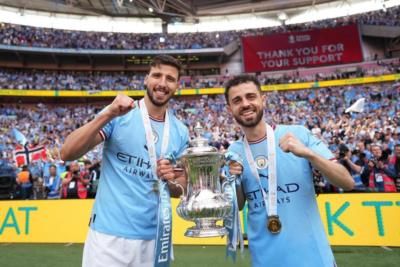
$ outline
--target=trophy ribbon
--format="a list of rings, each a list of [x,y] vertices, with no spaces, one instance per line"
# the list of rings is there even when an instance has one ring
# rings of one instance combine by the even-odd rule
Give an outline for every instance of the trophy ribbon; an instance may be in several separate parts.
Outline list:
[[[156,170],[157,166],[157,158],[154,137],[148,112],[143,98],[140,100],[139,105],[142,119],[145,131],[147,145],[153,176],[157,180],[159,192],[158,196],[159,200],[157,219],[157,234],[155,242],[155,253],[154,260],[155,258],[154,267],[169,267],[171,258],[173,260],[173,252],[171,239],[172,229],[172,215],[169,189],[166,182],[158,178]],[[166,110],[164,127],[162,136],[161,157],[165,155],[168,147],[169,139],[169,130],[170,126],[168,110]]]
[[[223,220],[223,224],[226,228],[228,232],[227,238],[226,255],[227,258],[231,257],[235,263],[236,257],[237,244],[239,243],[241,254],[244,250],[244,246],[243,235],[241,229],[241,225],[239,213],[239,209],[237,199],[236,190],[236,186],[241,184],[240,176],[236,175],[230,175],[228,169],[226,177],[226,180],[229,185],[224,188],[224,191],[227,197],[232,203],[232,209],[228,216]],[[225,160],[228,164],[228,166],[230,162],[237,162],[243,166],[243,162],[239,155],[230,151],[225,154]]]

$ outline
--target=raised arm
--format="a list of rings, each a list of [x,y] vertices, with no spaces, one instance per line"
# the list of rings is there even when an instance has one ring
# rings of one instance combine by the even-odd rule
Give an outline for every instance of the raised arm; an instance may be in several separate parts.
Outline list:
[[[279,144],[282,150],[286,152],[290,152],[299,157],[302,157],[306,159],[311,163],[313,167],[320,171],[323,176],[327,178],[330,183],[341,188],[345,190],[349,190],[353,189],[354,185],[354,181],[352,177],[345,167],[338,163],[324,158],[316,153],[314,151],[307,147],[291,133],[289,133],[284,136],[280,140]]]
[[[91,121],[79,128],[74,131],[69,135],[67,137],[61,149],[61,159],[65,161],[75,160],[79,158],[85,154],[98,144],[102,142],[102,138],[99,132],[106,124],[114,118],[125,114],[131,110],[134,106],[134,102],[133,99],[125,95],[119,93],[110,105],[108,106],[98,115]]]
[[[326,159],[320,156],[311,150],[310,149],[310,153],[304,158],[307,158],[313,166],[315,168],[321,172],[323,176],[327,178],[330,183],[341,188],[345,190],[352,190],[354,186],[354,180],[345,167],[337,162]]]

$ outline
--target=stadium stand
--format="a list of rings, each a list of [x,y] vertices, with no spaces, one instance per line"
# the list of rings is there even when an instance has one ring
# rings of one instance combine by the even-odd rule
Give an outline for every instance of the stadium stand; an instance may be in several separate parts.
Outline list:
[[[400,26],[400,22],[396,19],[400,16],[400,7],[394,7],[386,10],[375,11],[352,16],[346,16],[335,19],[331,19],[315,22],[283,26],[248,30],[205,33],[159,34],[136,34],[74,31],[40,28],[2,23],[0,26],[0,44],[6,45],[48,48],[111,49],[167,50],[178,49],[193,49],[222,47],[234,41],[238,41],[241,36],[261,35],[319,28],[325,28],[354,23],[369,25]]]
[[[230,52],[225,52],[232,43],[238,43],[241,37],[305,31],[312,29],[323,29],[346,25],[358,24],[363,35],[364,26],[390,27],[399,28],[400,7],[394,8],[315,22],[247,30],[204,33],[182,33],[138,34],[74,31],[35,27],[4,23],[0,23],[0,47],[5,56],[0,61],[0,88],[6,91],[10,89],[23,90],[85,91],[92,92],[111,90],[123,90],[136,91],[143,90],[144,67],[149,58],[147,51],[189,50],[188,55],[180,58],[187,66],[187,70],[180,79],[182,89],[221,88],[230,76],[240,72],[226,63],[240,53],[239,46],[232,48]],[[325,87],[311,90],[267,91],[268,105],[265,111],[273,124],[302,124],[325,142],[344,165],[349,165],[347,161],[364,168],[374,157],[372,147],[378,145],[382,151],[381,158],[386,166],[392,168],[395,146],[400,143],[400,104],[397,100],[400,96],[400,84],[395,81],[337,87]],[[54,101],[46,100],[38,104],[29,104],[17,95],[15,99],[5,98],[0,104],[0,150],[6,166],[16,166],[15,150],[18,144],[11,131],[17,128],[30,141],[25,153],[42,147],[46,155],[30,163],[30,170],[34,178],[34,184],[39,185],[48,174],[49,164],[56,164],[60,177],[66,170],[66,163],[60,161],[59,148],[68,134],[92,118],[108,103],[109,99],[102,99],[97,102],[86,99],[81,100],[74,104],[60,104],[60,100]],[[389,49],[379,49],[379,55],[372,52],[364,57],[365,61],[348,64],[255,73],[263,85],[290,84],[302,82],[314,82],[400,73],[400,59],[393,56],[392,51],[396,52],[396,43]],[[178,97],[172,102],[172,108],[183,122],[190,127],[191,135],[196,121],[203,121],[206,129],[205,136],[211,144],[223,151],[235,140],[241,136],[240,128],[236,126],[225,109],[225,101],[221,95]],[[99,49],[107,53],[117,50],[135,50],[146,51],[132,57],[115,55],[100,59],[81,51]],[[374,191],[379,189],[369,188],[368,173],[363,173],[351,164],[349,168],[357,183],[356,191]],[[101,146],[82,158],[81,166],[86,159],[93,162],[94,169],[98,172],[98,164],[101,160]],[[365,98],[364,113],[345,113],[345,109],[361,98]],[[340,192],[320,178],[315,183],[322,192]],[[4,198],[17,196],[15,188],[11,184]],[[222,48],[215,56],[210,50],[196,54],[196,50]],[[65,53],[64,49],[71,49],[69,59],[56,53]],[[369,48],[376,46],[374,41],[368,40]],[[24,54],[23,48],[33,49]],[[94,197],[95,191],[88,194]],[[46,62],[49,58],[55,62]],[[137,63],[129,65],[128,61]],[[90,183],[89,188],[96,187]]]
[[[75,71],[59,71],[19,69],[5,69],[0,68],[0,88],[5,89],[16,89],[20,90],[24,89],[51,90],[84,90],[88,91],[121,90],[144,90],[143,86],[144,74],[133,72],[105,72],[97,71],[93,72]],[[257,75],[262,85],[316,81],[332,80],[397,73],[400,73],[400,62],[398,58],[375,61],[371,61],[354,64],[338,65],[315,68],[311,68],[295,70],[268,72],[263,72]],[[181,88],[212,88],[223,87],[224,83],[231,75],[203,75],[181,76]]]
[[[393,153],[395,144],[400,143],[400,104],[397,100],[400,96],[400,83],[383,83],[365,86],[350,86],[342,88],[326,88],[315,90],[304,90],[279,92],[267,92],[268,106],[265,111],[272,120],[272,124],[290,124],[294,123],[304,125],[329,145],[330,149],[337,154],[338,160],[342,157],[339,149],[341,144],[346,145],[352,153],[351,158],[353,162],[363,159],[363,163],[372,158],[371,144],[377,144],[383,149],[387,161]],[[5,160],[12,164],[14,160],[13,152],[17,143],[10,131],[15,128],[19,129],[36,146],[42,143],[47,149],[47,161],[54,163],[59,161],[58,149],[67,134],[89,120],[103,108],[106,103],[87,105],[64,105],[44,104],[30,105],[22,104],[16,105],[2,104],[0,110],[2,115],[1,122],[3,126],[0,140],[0,144]],[[217,147],[222,151],[228,147],[230,143],[241,136],[240,128],[236,126],[225,109],[225,101],[222,96],[201,96],[191,99],[180,97],[173,101],[172,108],[180,119],[190,128],[192,136],[194,123],[201,120],[205,125],[205,136],[211,144]],[[345,109],[362,97],[366,99],[365,109],[363,113],[345,113]],[[100,161],[100,148],[84,157],[93,161]],[[359,180],[360,190],[367,190]],[[42,177],[43,173],[38,172],[38,176]],[[324,182],[323,187],[329,187]]]

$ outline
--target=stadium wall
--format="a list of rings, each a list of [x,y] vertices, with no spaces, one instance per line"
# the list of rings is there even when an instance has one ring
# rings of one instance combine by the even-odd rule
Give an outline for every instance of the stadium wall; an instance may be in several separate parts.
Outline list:
[[[363,36],[362,38],[362,42],[361,42],[364,58],[365,61],[374,60],[375,58],[376,57],[380,59],[385,58],[385,51],[384,46],[385,48],[384,40],[381,38]]]
[[[369,246],[400,246],[400,193],[388,193],[350,194],[322,194],[317,197],[321,217],[331,244],[336,245]],[[0,243],[83,243],[86,236],[93,200],[35,200],[30,201],[0,201]],[[222,245],[226,244],[225,238],[190,238],[184,237],[184,231],[194,223],[182,220],[175,212],[179,199],[172,199],[173,219],[173,244],[197,245],[206,244]],[[242,219],[246,216],[246,209],[241,215]],[[247,223],[243,221],[244,231]]]
[[[243,72],[243,68],[241,51],[240,49],[238,50],[228,58],[228,62],[224,63],[221,64],[220,71],[221,75],[237,75]]]

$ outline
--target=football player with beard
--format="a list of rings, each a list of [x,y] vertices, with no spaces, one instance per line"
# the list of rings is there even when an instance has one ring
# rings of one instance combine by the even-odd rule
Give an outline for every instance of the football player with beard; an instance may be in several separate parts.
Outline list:
[[[230,170],[232,174],[241,175],[241,182],[237,189],[239,208],[243,208],[245,202],[248,202],[248,227],[247,233],[252,261],[252,266],[257,267],[273,266],[278,267],[294,266],[299,267],[331,267],[336,266],[334,258],[320,218],[314,188],[312,174],[312,168],[316,169],[333,184],[346,190],[351,190],[354,185],[353,179],[345,168],[333,160],[334,156],[323,142],[319,141],[306,127],[295,125],[268,125],[263,119],[266,102],[266,96],[261,94],[261,87],[259,81],[251,75],[240,75],[227,82],[225,94],[228,110],[242,129],[244,134],[243,138],[231,144],[228,150],[242,156],[243,160],[242,164],[232,163]]]
[[[131,98],[123,94],[118,94],[111,104],[101,111],[94,119],[70,134],[66,139],[61,151],[62,160],[67,161],[77,159],[100,143],[104,142],[100,181],[91,216],[89,232],[85,243],[82,266],[93,267],[97,266],[132,267],[168,266],[171,255],[171,220],[169,196],[178,197],[182,192],[176,185],[177,183],[186,188],[186,178],[182,172],[175,170],[167,156],[179,157],[189,143],[189,133],[187,127],[168,110],[168,103],[178,88],[181,68],[180,63],[171,56],[161,55],[155,57],[150,65],[150,70],[144,81],[147,90],[144,98],[136,102]]]

